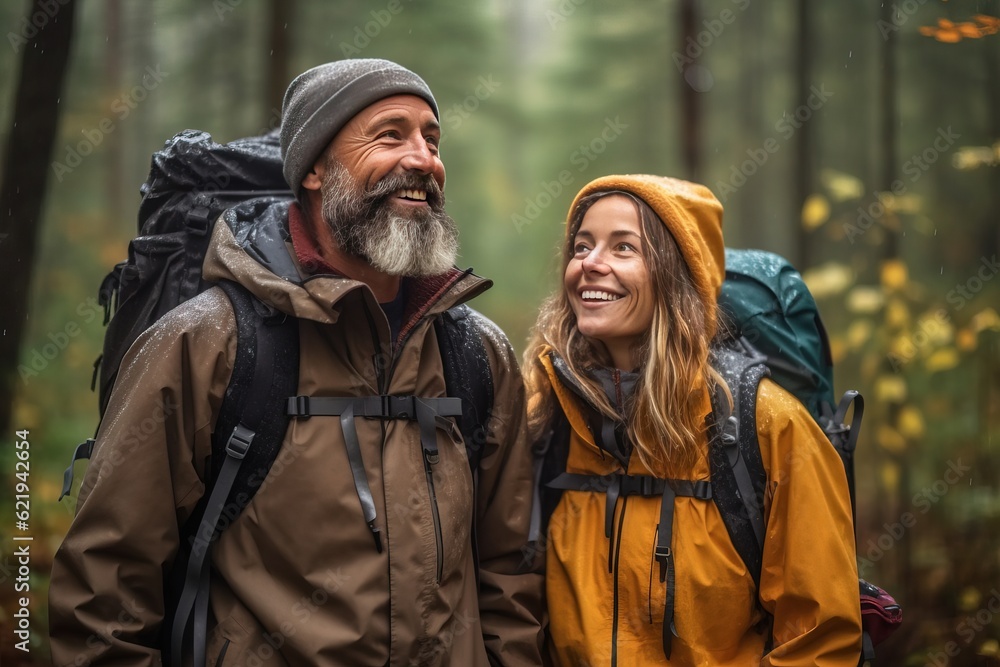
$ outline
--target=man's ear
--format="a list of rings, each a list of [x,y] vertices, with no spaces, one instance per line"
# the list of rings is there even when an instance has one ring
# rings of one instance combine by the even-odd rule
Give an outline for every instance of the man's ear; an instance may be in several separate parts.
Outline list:
[[[322,154],[316,161],[311,169],[302,180],[302,188],[309,190],[320,190],[322,184],[322,180],[325,173],[325,158]]]

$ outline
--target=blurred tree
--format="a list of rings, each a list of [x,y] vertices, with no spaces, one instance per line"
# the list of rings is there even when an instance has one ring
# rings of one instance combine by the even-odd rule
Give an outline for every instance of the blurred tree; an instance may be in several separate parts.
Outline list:
[[[290,25],[294,21],[296,4],[295,0],[269,0],[269,42],[270,48],[267,71],[267,79],[265,95],[265,109],[281,108],[284,92],[290,80],[289,69],[289,41]],[[268,116],[271,111],[267,111],[263,120],[266,125],[269,121]]]
[[[19,46],[23,51],[12,120],[3,167],[3,182],[0,186],[0,282],[11,297],[6,307],[9,317],[0,340],[0,432],[6,432],[11,416],[13,379],[16,372],[19,351],[28,315],[29,287],[33,271],[42,210],[49,176],[49,161],[58,128],[60,98],[73,35],[75,0],[66,0],[51,17],[50,3],[32,0],[26,15],[32,22],[36,16],[49,19],[29,37],[23,36]]]
[[[795,62],[796,98],[803,101],[809,97],[812,84],[812,69],[815,34],[813,33],[812,0],[796,0],[797,17],[796,54]],[[800,129],[795,139],[795,182],[792,203],[792,220],[799,219],[808,198],[816,189],[814,164],[815,148],[813,137],[815,129],[813,124],[808,123]],[[811,257],[810,246],[810,237],[804,225],[795,225],[796,242],[794,255],[791,259],[797,266],[809,266]]]
[[[681,100],[681,118],[679,142],[681,149],[685,178],[697,182],[701,177],[701,125],[702,113],[700,109],[700,91],[695,88],[703,88],[708,83],[702,80],[704,70],[698,63],[698,58],[688,58],[689,62],[684,65],[679,78],[679,92]],[[697,43],[699,29],[697,0],[680,0],[679,15],[680,36],[679,43],[684,45]]]

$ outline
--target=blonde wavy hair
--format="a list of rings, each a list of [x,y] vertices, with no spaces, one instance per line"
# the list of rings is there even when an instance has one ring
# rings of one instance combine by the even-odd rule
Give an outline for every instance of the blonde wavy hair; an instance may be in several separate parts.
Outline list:
[[[558,405],[539,357],[548,346],[561,356],[584,391],[589,403],[606,416],[624,418],[634,451],[648,470],[662,476],[684,474],[696,461],[705,424],[704,416],[697,411],[706,383],[710,392],[720,385],[729,396],[725,383],[709,363],[710,337],[706,307],[698,295],[685,262],[672,235],[649,205],[630,193],[616,190],[595,193],[580,200],[570,218],[568,232],[561,251],[562,276],[572,257],[575,236],[588,210],[598,199],[608,196],[624,196],[633,202],[640,217],[643,242],[643,256],[651,276],[652,289],[655,295],[652,325],[636,351],[640,359],[638,384],[624,415],[617,414],[598,382],[584,372],[592,367],[611,366],[611,358],[602,344],[581,334],[563,286],[544,302],[530,336],[523,361],[528,402],[529,427],[535,443],[542,437]]]

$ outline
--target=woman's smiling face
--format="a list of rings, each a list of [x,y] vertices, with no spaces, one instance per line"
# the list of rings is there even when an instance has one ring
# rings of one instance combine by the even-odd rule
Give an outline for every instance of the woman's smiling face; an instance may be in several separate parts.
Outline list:
[[[599,199],[589,208],[572,240],[572,255],[564,273],[564,288],[577,319],[578,328],[584,336],[601,342],[608,350],[616,367],[632,371],[636,365],[632,352],[651,326],[654,312],[654,299],[651,276],[644,255],[641,221],[635,202],[622,195],[609,195]]]

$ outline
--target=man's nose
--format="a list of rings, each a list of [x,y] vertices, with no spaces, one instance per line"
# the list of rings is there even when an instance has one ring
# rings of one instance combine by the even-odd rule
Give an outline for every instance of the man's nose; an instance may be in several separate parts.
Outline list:
[[[426,139],[420,138],[408,142],[406,153],[400,161],[400,166],[407,170],[416,171],[424,174],[428,174],[434,171],[437,159]]]

